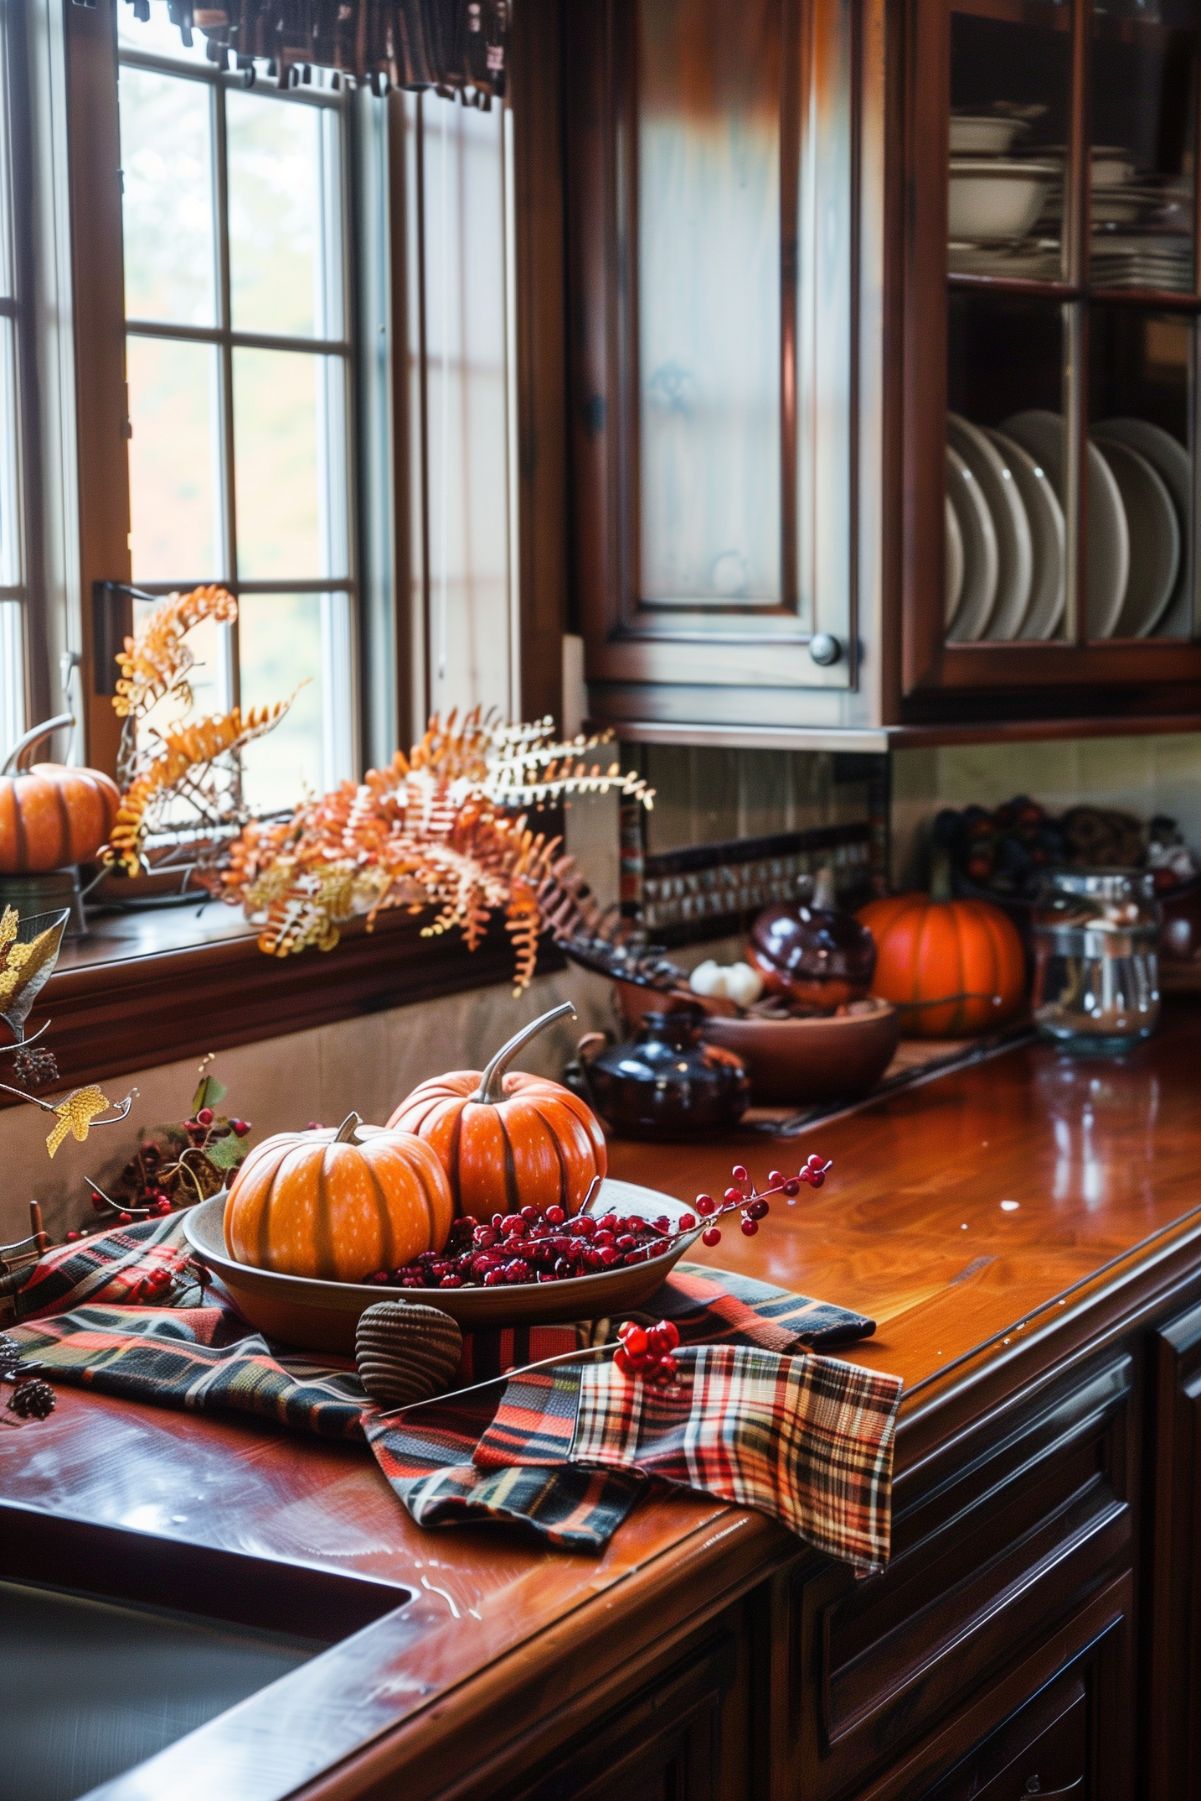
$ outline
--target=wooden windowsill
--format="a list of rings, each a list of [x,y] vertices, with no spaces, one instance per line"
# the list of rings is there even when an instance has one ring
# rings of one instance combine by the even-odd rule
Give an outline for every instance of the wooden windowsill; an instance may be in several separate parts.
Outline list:
[[[32,1033],[45,1019],[52,1022],[44,1042],[57,1058],[63,1086],[103,1080],[134,1070],[513,979],[513,950],[502,925],[492,930],[476,952],[470,954],[456,933],[429,940],[420,936],[420,920],[398,912],[382,914],[373,932],[356,922],[331,952],[307,951],[279,959],[260,951],[254,931],[236,910],[217,901],[194,907],[146,908],[99,916],[84,939],[69,940],[28,1027]],[[558,954],[548,942],[540,953],[539,970],[562,967]],[[19,1104],[0,1094],[0,1105]]]

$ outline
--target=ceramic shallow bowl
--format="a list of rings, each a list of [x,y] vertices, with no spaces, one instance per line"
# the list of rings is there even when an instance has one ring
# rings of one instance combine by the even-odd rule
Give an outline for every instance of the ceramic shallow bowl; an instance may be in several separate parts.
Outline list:
[[[685,1251],[697,1240],[701,1227],[675,1241],[668,1251],[646,1262],[552,1283],[454,1289],[418,1290],[302,1278],[258,1269],[229,1258],[223,1235],[224,1192],[201,1203],[184,1215],[184,1233],[197,1256],[220,1280],[246,1320],[273,1340],[296,1347],[353,1354],[357,1322],[367,1307],[380,1300],[416,1300],[433,1305],[455,1318],[466,1331],[477,1327],[529,1325],[601,1318],[634,1310],[650,1298]],[[653,1218],[664,1215],[674,1221],[689,1210],[685,1204],[659,1192],[617,1180],[605,1180],[590,1210]]]
[[[985,159],[955,158],[950,161],[948,204],[948,227],[950,239],[989,243],[1021,239],[1029,232],[1041,212],[1044,199],[1057,170],[1054,165]]]
[[[772,1019],[711,1017],[703,1025],[703,1037],[736,1053],[749,1065],[753,1100],[756,1104],[798,1107],[814,1102],[857,1097],[868,1091],[883,1074],[894,1054],[900,1037],[900,1015],[887,1002],[874,998],[856,1003],[848,1013],[825,1017]]]

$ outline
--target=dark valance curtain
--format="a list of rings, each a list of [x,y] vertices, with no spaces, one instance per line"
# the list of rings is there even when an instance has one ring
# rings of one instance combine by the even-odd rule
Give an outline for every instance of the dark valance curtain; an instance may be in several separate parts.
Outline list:
[[[195,32],[207,39],[209,56],[220,64],[241,68],[252,81],[257,66],[267,64],[267,73],[285,85],[310,78],[311,69],[329,70],[384,92],[389,86],[431,90],[483,106],[504,91],[510,0],[225,0],[224,5],[202,0],[165,0],[168,15],[188,43]],[[139,18],[150,18],[151,0],[124,0]]]

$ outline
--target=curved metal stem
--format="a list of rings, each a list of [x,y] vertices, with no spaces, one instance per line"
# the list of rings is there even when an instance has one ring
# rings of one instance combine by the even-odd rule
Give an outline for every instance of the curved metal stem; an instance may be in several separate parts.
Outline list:
[[[30,728],[11,749],[0,768],[0,775],[17,773],[21,756],[44,738],[48,738],[60,729],[73,728],[77,722],[69,712]]]
[[[479,1086],[471,1098],[480,1103],[495,1104],[503,1098],[503,1077],[512,1059],[525,1044],[555,1021],[567,1015],[577,1018],[575,1005],[567,1000],[520,1029],[495,1054],[482,1073]]]

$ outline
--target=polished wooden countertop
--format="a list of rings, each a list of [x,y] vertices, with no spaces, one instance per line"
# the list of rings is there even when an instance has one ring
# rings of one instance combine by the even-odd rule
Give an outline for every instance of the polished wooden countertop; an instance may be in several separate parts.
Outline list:
[[[64,1390],[50,1420],[0,1432],[0,1541],[40,1544],[55,1523],[68,1546],[98,1534],[128,1568],[142,1547],[211,1547],[236,1571],[288,1562],[302,1594],[306,1572],[336,1574],[404,1591],[410,1600],[288,1678],[271,1706],[255,1698],[104,1791],[125,1801],[169,1793],[178,1801],[226,1790],[243,1801],[332,1792],[321,1771],[406,1772],[406,1795],[433,1793],[467,1724],[482,1746],[553,1668],[565,1694],[585,1643],[636,1648],[661,1634],[667,1612],[680,1632],[796,1548],[763,1517],[686,1496],[655,1498],[638,1509],[599,1558],[553,1551],[508,1533],[474,1528],[426,1534],[413,1526],[363,1451],[264,1431],[240,1420],[196,1417]],[[992,1404],[1162,1302],[1201,1268],[1201,1010],[1172,1006],[1156,1039],[1120,1062],[1073,1061],[1026,1043],[831,1119],[785,1142],[747,1132],[722,1144],[613,1144],[612,1172],[686,1197],[721,1184],[736,1159],[759,1174],[818,1149],[835,1160],[827,1188],[776,1210],[753,1240],[727,1231],[712,1261],[874,1315],[877,1337],[842,1354],[903,1376],[906,1387],[897,1451],[900,1480]]]

